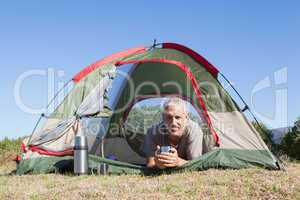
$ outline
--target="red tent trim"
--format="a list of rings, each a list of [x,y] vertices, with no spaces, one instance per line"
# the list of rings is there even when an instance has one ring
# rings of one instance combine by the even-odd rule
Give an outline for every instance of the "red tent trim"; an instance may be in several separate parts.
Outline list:
[[[62,156],[73,155],[74,151],[73,152],[73,148],[67,149],[63,151],[56,151],[58,152],[46,150],[40,147],[36,146],[29,146],[29,150],[31,150],[33,152],[38,152],[39,154],[53,156]]]
[[[142,53],[142,52],[146,51],[145,47],[136,47],[138,48],[133,48],[123,51],[113,54],[102,59],[86,67],[78,73],[72,78],[73,81],[77,83],[78,82],[84,77],[99,67],[100,67],[114,60],[131,55],[132,54]]]
[[[84,77],[99,67],[108,63],[114,60],[134,54],[141,53],[146,51],[146,47],[136,47],[138,48],[133,48],[113,54],[102,59],[86,67],[78,73],[72,78],[73,81],[77,83],[78,82]],[[219,72],[217,68],[215,67],[210,63],[203,57],[202,56],[191,49],[182,45],[174,43],[162,43],[162,48],[170,49],[174,49],[182,52],[190,56],[203,66],[215,77],[217,77],[218,72]]]
[[[159,62],[173,64],[176,66],[177,66],[184,72],[191,82],[194,90],[198,98],[198,101],[202,108],[204,112],[204,117],[205,117],[207,122],[214,137],[214,138],[218,145],[220,145],[220,141],[216,131],[214,130],[210,117],[208,113],[205,105],[202,98],[202,94],[199,88],[195,78],[191,72],[186,65],[185,65],[181,62],[173,60],[161,59],[147,59],[143,60],[137,60],[123,61],[119,61],[114,64],[117,66],[118,66],[126,64],[143,63],[148,62]]]
[[[21,150],[24,154],[25,153],[27,152],[26,145],[22,142],[20,146],[21,146]]]
[[[219,72],[217,68],[209,62],[202,56],[196,52],[189,48],[185,46],[179,44],[173,43],[163,43],[162,46],[162,48],[173,49],[177,50],[189,55],[190,56],[199,63],[203,66],[215,77],[217,77],[218,73]]]

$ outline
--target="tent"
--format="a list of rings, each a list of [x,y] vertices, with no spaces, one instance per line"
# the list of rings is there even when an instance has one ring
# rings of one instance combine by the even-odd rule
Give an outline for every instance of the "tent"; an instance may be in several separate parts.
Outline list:
[[[25,138],[22,144],[23,152],[17,167],[17,173],[21,174],[33,172],[39,173],[44,172],[52,172],[72,164],[73,147],[76,134],[85,134],[88,139],[90,162],[90,168],[96,167],[100,163],[105,163],[110,173],[145,173],[148,169],[144,168],[145,158],[141,150],[145,133],[141,131],[134,132],[127,128],[126,123],[128,115],[135,104],[146,99],[161,97],[176,96],[188,101],[194,106],[201,121],[201,128],[204,134],[203,143],[203,155],[197,159],[190,162],[176,170],[199,170],[211,168],[232,168],[236,169],[254,166],[258,166],[270,169],[280,169],[278,160],[269,150],[257,131],[247,119],[244,113],[245,109],[240,109],[238,105],[217,79],[221,74],[218,69],[197,53],[189,48],[175,43],[162,43],[147,47],[138,47],[119,52],[104,58],[84,68],[71,79],[66,85],[72,84],[72,88],[51,114],[42,114],[30,137]],[[94,126],[95,131],[90,131]]]

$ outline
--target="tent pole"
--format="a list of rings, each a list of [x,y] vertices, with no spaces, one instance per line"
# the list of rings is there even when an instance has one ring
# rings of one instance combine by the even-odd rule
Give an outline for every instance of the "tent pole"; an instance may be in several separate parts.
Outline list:
[[[34,134],[36,129],[42,118],[43,116],[44,118],[44,114],[41,114],[36,123],[31,134],[29,138],[28,143],[29,144],[32,138],[33,134]]]
[[[58,90],[58,91],[54,96],[49,102],[46,107],[47,110],[51,104],[62,90],[73,80],[71,79],[65,83],[62,88]],[[38,119],[35,125],[29,138],[28,143],[29,145],[31,138],[32,140],[32,137],[34,134],[43,116],[44,118],[45,114],[43,112]]]
[[[48,103],[46,108],[48,108],[51,104],[56,98],[61,91],[73,80],[71,79],[65,83],[62,88],[58,90],[58,91],[54,96],[49,102],[50,103]]]
[[[101,157],[104,158],[105,158],[104,149],[104,137],[102,137],[101,140],[100,144],[101,146]],[[108,164],[104,163],[103,164],[103,174],[106,174],[106,165]]]
[[[264,132],[265,132],[261,125],[260,124],[255,116],[252,112],[250,108],[247,103],[246,103],[242,97],[232,84],[230,82],[223,74],[219,72],[220,74],[226,81],[231,87],[239,97],[244,104],[245,107],[242,110],[242,112],[246,111],[247,109],[255,121],[258,125],[260,129]],[[266,134],[269,140],[271,141],[271,139],[268,134]]]

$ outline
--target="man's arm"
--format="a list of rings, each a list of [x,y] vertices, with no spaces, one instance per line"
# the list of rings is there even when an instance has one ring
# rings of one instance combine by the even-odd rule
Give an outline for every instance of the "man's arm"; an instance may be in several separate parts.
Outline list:
[[[187,149],[187,158],[188,160],[192,160],[197,158],[201,156],[202,154],[203,138],[203,134],[202,129],[197,125],[199,124],[194,123],[189,133]]]
[[[156,166],[155,159],[154,157],[149,157],[148,159],[147,157],[146,164],[147,162],[147,167],[152,168]]]
[[[165,168],[166,167],[162,166],[158,160],[159,150],[160,152],[160,146],[158,145],[157,144],[156,149],[154,153],[154,156],[149,156],[146,161],[147,163],[147,167],[151,168],[156,167],[160,168],[161,169]]]
[[[174,148],[173,147],[171,152],[164,152],[160,154],[157,155],[157,164],[164,167],[179,167],[187,163],[188,161],[184,159],[179,157],[176,149]]]
[[[155,152],[155,156],[153,157],[148,157],[147,160],[147,167],[157,167],[161,169],[163,169],[167,167],[179,167],[187,163],[188,161],[179,157],[177,152],[175,148],[172,148],[172,152],[167,152],[159,153],[159,146],[158,146],[156,151]]]
[[[154,167],[155,165],[154,156],[155,158],[155,153],[157,148],[153,140],[154,140],[153,131],[154,127],[152,127],[147,130],[147,133],[144,139],[143,146],[143,151],[146,157],[146,166],[149,167]]]

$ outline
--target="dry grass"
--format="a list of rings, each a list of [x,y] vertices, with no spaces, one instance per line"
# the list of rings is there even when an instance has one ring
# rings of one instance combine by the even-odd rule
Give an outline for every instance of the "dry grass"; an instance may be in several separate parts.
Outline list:
[[[271,171],[260,169],[226,170],[210,170],[199,172],[193,172],[169,175],[163,175],[154,177],[132,176],[125,175],[119,176],[80,176],[80,177],[55,174],[41,175],[11,176],[0,176],[0,199],[32,199],[36,200],[41,199],[109,199],[208,199],[300,199],[300,164],[290,163],[286,172],[280,171]],[[11,170],[14,166],[8,163],[0,168],[1,173]]]
[[[35,200],[44,199],[140,199],[241,199],[300,199],[300,163],[289,163],[287,167],[287,171],[270,171],[256,168],[239,170],[217,170],[213,169],[199,172],[189,172],[185,173],[152,177],[122,175],[122,176],[78,176],[54,174],[40,175],[13,176],[5,175],[0,176],[0,200],[5,199],[31,199]],[[10,141],[8,140],[1,143],[0,162],[0,174],[5,174],[10,172],[15,168],[15,164],[9,160],[19,151],[14,147],[18,146],[19,141]]]

